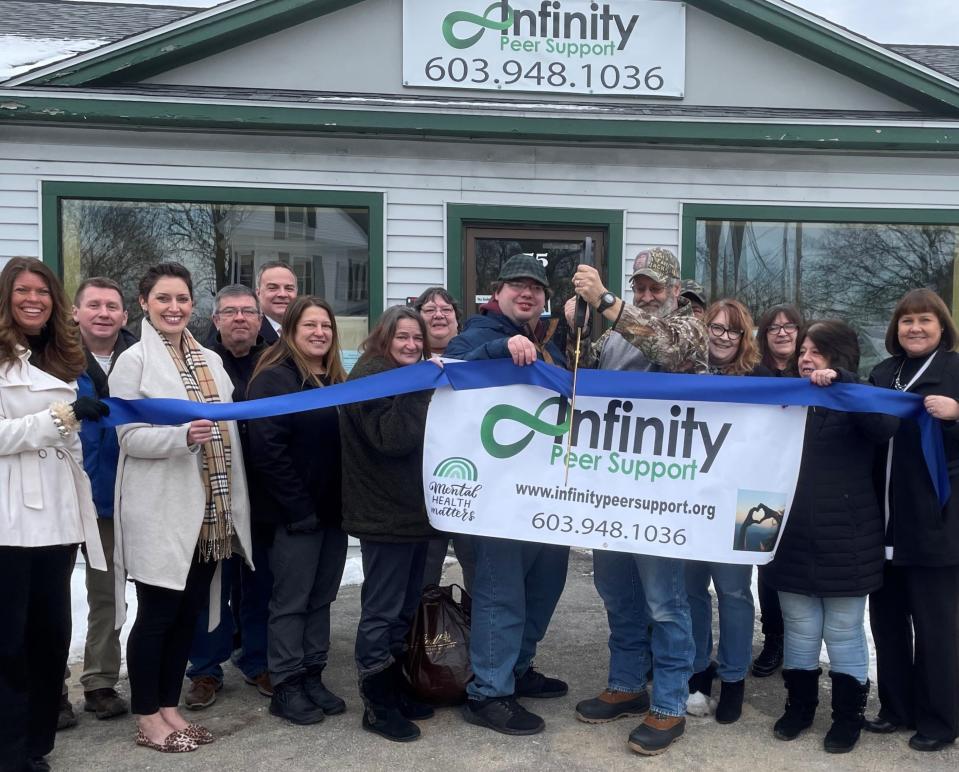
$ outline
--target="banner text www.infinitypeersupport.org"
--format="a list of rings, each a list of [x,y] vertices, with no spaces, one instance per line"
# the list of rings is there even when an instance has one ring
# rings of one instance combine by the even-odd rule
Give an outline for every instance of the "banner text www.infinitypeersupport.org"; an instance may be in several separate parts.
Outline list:
[[[563,488],[559,486],[549,487],[518,483],[514,486],[518,495],[551,500],[592,504],[597,509],[606,509],[610,507],[628,509],[655,514],[680,514],[701,516],[708,520],[715,518],[716,505],[691,503],[686,500],[680,501],[619,496],[600,493],[589,489],[581,490],[574,487]]]

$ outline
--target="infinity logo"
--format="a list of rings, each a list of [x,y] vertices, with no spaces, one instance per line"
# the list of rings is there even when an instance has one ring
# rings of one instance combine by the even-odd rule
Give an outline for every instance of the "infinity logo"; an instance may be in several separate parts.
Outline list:
[[[442,33],[447,43],[452,47],[458,49],[467,49],[479,41],[487,29],[503,32],[509,29],[513,22],[513,11],[507,3],[498,1],[489,5],[482,16],[471,12],[463,11],[456,11],[447,15],[442,24]],[[469,23],[480,26],[479,30],[469,37],[463,38],[457,37],[453,30],[454,26],[459,23]],[[499,8],[506,9],[506,19],[498,21],[488,18],[491,12]]]
[[[533,414],[511,405],[497,405],[491,408],[484,417],[481,426],[481,441],[486,452],[495,458],[504,459],[515,456],[527,447],[536,432],[550,436],[561,436],[570,430],[571,417],[567,416],[566,420],[561,424],[551,424],[539,418],[547,407],[556,406],[558,412],[565,400],[560,397],[553,397],[544,401]],[[501,444],[494,439],[495,424],[505,420],[514,421],[527,427],[532,430],[518,441],[508,444]]]

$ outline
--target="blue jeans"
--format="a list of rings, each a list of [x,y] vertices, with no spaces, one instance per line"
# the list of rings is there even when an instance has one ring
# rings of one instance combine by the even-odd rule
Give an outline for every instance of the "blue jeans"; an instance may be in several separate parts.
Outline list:
[[[723,682],[736,682],[744,679],[752,659],[752,643],[755,612],[751,586],[752,566],[698,561],[689,561],[686,565],[686,580],[695,646],[694,672],[703,672],[709,665],[713,647],[712,626],[712,604],[709,589],[710,577],[716,590],[719,614],[720,639],[718,649],[718,675]]]
[[[602,550],[593,550],[594,584],[605,605],[610,633],[608,644],[610,653],[607,688],[611,691],[634,693],[641,691],[645,687],[652,660],[650,637],[651,620],[647,612],[646,601],[635,558],[633,554]]]
[[[234,624],[229,606],[233,572],[241,570],[241,599],[239,613],[242,644],[241,650],[234,663],[247,678],[253,679],[267,670],[267,633],[268,609],[273,583],[266,545],[254,540],[252,557],[256,571],[251,571],[238,555],[222,563],[221,621],[217,628],[208,633],[209,609],[204,607],[196,627],[190,653],[187,677],[194,678],[209,675],[222,682],[223,676],[222,664],[232,655]]]
[[[866,683],[868,671],[868,649],[864,626],[865,597],[838,597],[820,598],[779,591],[785,629],[784,650],[784,669],[814,670],[818,668],[822,643],[825,642],[832,671],[853,676],[861,683]]]
[[[515,679],[527,671],[535,655],[537,645],[544,636],[566,581],[569,547],[486,537],[474,537],[476,569],[473,585],[470,653],[474,678],[467,688],[469,696],[476,699],[514,695]]]
[[[654,556],[629,554],[613,558],[604,556],[599,558],[604,570],[595,572],[594,580],[606,606],[610,629],[611,663],[631,659],[627,649],[620,650],[621,646],[631,646],[638,654],[644,630],[652,623],[651,649],[654,678],[651,708],[662,715],[681,716],[685,714],[688,692],[688,681],[693,672],[694,646],[685,582],[685,561]],[[627,671],[621,669],[617,678],[628,672],[634,673],[628,684],[623,681],[624,691],[637,691],[645,687],[648,660],[642,658]],[[638,594],[645,594],[645,617],[635,610]],[[610,684],[614,681],[611,669]],[[594,553],[594,566],[598,554]],[[640,585],[637,592],[637,576]]]

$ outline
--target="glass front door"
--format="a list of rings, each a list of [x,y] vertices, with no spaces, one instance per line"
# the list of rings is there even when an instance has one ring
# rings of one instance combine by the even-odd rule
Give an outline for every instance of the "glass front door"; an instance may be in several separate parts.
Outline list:
[[[544,315],[557,319],[564,330],[563,306],[572,293],[572,275],[584,258],[586,238],[590,237],[593,242],[593,261],[604,281],[608,283],[606,268],[606,230],[582,228],[556,229],[520,225],[487,227],[467,225],[465,229],[464,313],[468,316],[477,313],[480,305],[491,298],[491,285],[496,279],[503,263],[517,253],[525,253],[538,259],[544,266],[549,283],[551,295]],[[601,331],[601,325],[593,323],[592,328],[595,332]]]

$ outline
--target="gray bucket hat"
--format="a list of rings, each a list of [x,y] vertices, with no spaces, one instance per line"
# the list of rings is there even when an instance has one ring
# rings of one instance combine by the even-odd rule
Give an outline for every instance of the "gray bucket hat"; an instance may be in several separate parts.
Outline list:
[[[524,278],[534,280],[547,289],[549,285],[545,269],[541,262],[532,256],[520,253],[512,256],[502,265],[497,279],[501,281],[509,281]]]

